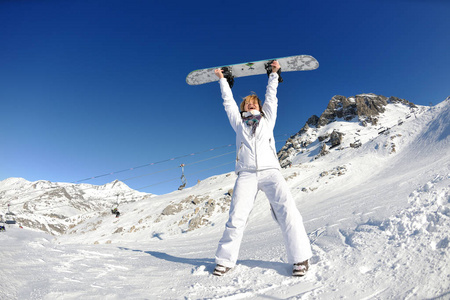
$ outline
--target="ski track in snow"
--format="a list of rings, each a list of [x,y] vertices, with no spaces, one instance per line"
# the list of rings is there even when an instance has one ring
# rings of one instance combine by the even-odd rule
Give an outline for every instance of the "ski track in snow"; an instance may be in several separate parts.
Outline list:
[[[335,156],[283,170],[302,214],[312,243],[313,252],[310,271],[302,278],[290,277],[291,267],[286,261],[284,246],[279,230],[268,212],[267,200],[261,195],[257,198],[241,248],[238,264],[227,276],[216,277],[211,274],[214,267],[214,253],[226,219],[226,212],[213,216],[207,226],[189,232],[179,233],[179,215],[169,216],[140,231],[127,230],[154,210],[160,211],[171,201],[179,201],[191,193],[213,195],[212,190],[226,189],[234,180],[232,176],[220,176],[206,180],[197,187],[151,199],[144,203],[130,204],[119,219],[106,216],[93,217],[91,223],[82,224],[84,230],[56,238],[44,233],[8,225],[6,232],[0,233],[0,299],[247,299],[450,299],[450,203],[449,104],[445,104],[439,113],[438,107],[430,109],[429,114],[404,124],[397,132],[402,135],[396,155],[380,154],[380,148],[390,137],[380,137],[352,152],[344,150]],[[321,172],[344,164],[347,172],[341,176],[318,176]],[[321,187],[317,190],[301,191],[305,187]],[[119,226],[124,230],[114,233]]]

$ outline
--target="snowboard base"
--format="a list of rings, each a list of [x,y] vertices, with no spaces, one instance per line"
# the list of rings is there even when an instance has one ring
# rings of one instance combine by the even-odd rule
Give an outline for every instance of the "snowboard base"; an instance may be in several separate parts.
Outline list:
[[[190,85],[199,85],[217,81],[220,79],[214,74],[214,70],[220,68],[226,68],[233,78],[265,74],[267,73],[266,66],[274,60],[278,61],[281,67],[281,72],[304,71],[317,69],[319,65],[318,61],[313,57],[309,55],[296,55],[298,56],[293,56],[263,60],[252,62],[221,66],[195,70],[189,73],[185,81]]]

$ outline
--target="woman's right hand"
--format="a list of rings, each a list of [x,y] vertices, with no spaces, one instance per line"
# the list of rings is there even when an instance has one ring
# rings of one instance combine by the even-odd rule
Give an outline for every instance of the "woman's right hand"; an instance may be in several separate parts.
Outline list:
[[[215,74],[219,79],[224,78],[223,71],[222,69],[218,68],[219,69],[215,69],[214,72]]]

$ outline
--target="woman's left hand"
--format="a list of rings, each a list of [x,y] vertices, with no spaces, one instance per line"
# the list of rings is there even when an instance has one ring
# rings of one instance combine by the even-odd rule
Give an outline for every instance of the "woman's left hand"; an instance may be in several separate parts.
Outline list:
[[[278,61],[274,60],[276,61],[273,61],[271,65],[272,67],[272,71],[273,73],[277,73],[280,68],[281,70],[281,67]]]

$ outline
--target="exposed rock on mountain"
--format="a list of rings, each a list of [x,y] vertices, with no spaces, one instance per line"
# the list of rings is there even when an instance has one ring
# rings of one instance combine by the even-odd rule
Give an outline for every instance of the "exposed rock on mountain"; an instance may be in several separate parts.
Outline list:
[[[356,130],[361,130],[365,127],[371,126],[373,128],[380,126],[379,119],[380,115],[385,113],[387,105],[399,105],[412,111],[417,108],[415,104],[406,100],[395,97],[388,97],[372,94],[362,94],[351,97],[336,95],[330,100],[327,107],[320,117],[315,115],[311,116],[301,130],[296,134],[290,137],[277,155],[283,168],[292,164],[291,158],[296,154],[300,152],[309,151],[310,145],[318,142],[323,143],[318,150],[315,158],[319,158],[329,153],[329,149],[332,149],[342,145],[345,135],[348,135],[348,146],[355,148],[361,147],[361,141],[357,138],[358,132],[344,132],[340,129],[336,128],[336,122],[350,122],[357,123],[359,128]],[[387,130],[380,127],[379,130]]]
[[[343,119],[346,121],[351,121],[357,117],[360,122],[367,122],[363,124],[370,123],[375,126],[377,121],[377,116],[385,111],[385,108],[388,103],[402,103],[411,107],[416,107],[414,104],[406,100],[395,97],[388,98],[384,96],[372,94],[362,94],[347,98],[339,95],[333,97],[330,101],[326,109],[322,114],[317,123],[317,127],[324,126],[338,119]]]

